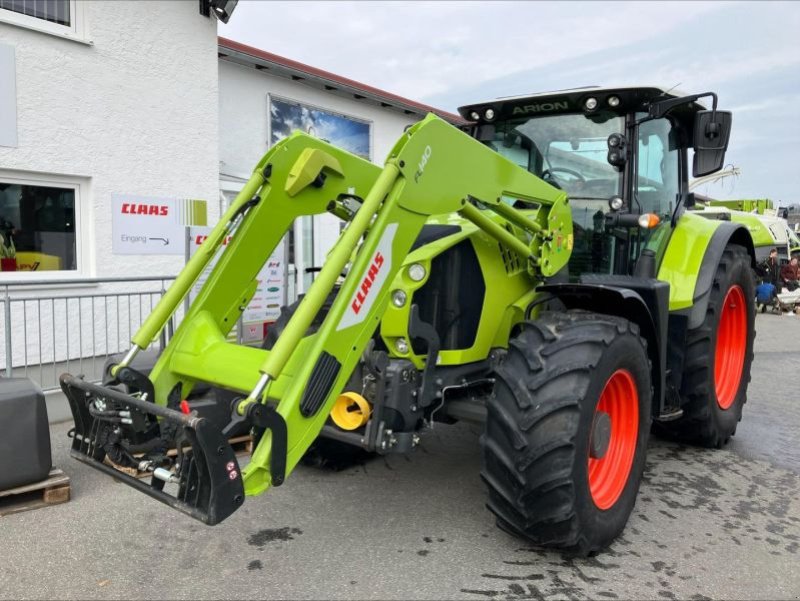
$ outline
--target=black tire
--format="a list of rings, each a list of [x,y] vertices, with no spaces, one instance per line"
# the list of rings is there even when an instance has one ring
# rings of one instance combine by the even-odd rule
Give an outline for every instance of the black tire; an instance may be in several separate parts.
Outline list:
[[[677,420],[658,424],[658,432],[679,440],[714,448],[722,448],[734,434],[741,417],[750,378],[755,330],[755,286],[752,276],[750,256],[744,247],[730,244],[725,250],[716,271],[704,322],[697,328],[688,332],[685,362],[680,394],[684,414]],[[741,287],[744,299],[747,328],[744,361],[741,374],[732,403],[724,410],[718,401],[715,373],[717,356],[716,350],[723,304],[729,291],[736,285]]]
[[[488,487],[488,508],[495,514],[499,527],[541,546],[556,548],[578,555],[586,555],[604,549],[622,532],[634,506],[644,466],[650,427],[652,395],[650,367],[645,343],[635,324],[621,318],[584,312],[573,311],[562,313],[546,313],[538,320],[522,324],[522,329],[510,342],[506,359],[496,372],[496,385],[488,409],[486,428],[481,440],[483,456],[482,478]],[[596,407],[609,381],[620,370],[627,371],[638,395],[638,413],[629,420],[636,429],[632,436],[630,470],[621,474],[619,494],[609,507],[601,510],[595,502],[589,481],[589,448]]]
[[[375,455],[362,448],[335,440],[318,437],[309,447],[301,460],[301,464],[324,469],[338,471],[362,464]],[[272,326],[268,328],[267,334],[261,348],[268,350],[272,349],[278,338],[283,331],[300,304],[300,298],[293,303],[282,307],[279,317]],[[306,332],[306,336],[315,333],[321,326],[331,307],[340,288],[335,287],[324,303],[314,320]]]

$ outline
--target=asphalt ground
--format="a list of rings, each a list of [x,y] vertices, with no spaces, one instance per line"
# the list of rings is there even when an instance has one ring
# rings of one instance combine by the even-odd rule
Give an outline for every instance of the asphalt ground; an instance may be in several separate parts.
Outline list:
[[[0,518],[0,599],[211,599],[280,598],[457,599],[790,599],[800,597],[800,316],[758,315],[756,353],[745,416],[731,445],[715,452],[651,438],[646,473],[633,514],[623,535],[606,552],[590,559],[573,559],[535,548],[498,530],[484,503],[484,490],[479,478],[478,426],[437,426],[414,455],[381,458],[338,473],[300,466],[284,486],[247,501],[242,509],[218,527],[206,527],[67,457],[67,423],[52,426],[54,462],[72,476],[72,502]]]

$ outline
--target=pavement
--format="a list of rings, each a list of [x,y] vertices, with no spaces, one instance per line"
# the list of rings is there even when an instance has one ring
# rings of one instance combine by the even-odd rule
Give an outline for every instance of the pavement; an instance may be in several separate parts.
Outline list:
[[[414,455],[380,458],[339,473],[300,466],[283,486],[246,501],[245,506],[220,526],[206,527],[67,457],[67,423],[52,426],[54,462],[72,477],[72,502],[0,518],[0,599],[533,599],[538,601],[600,599],[800,599],[800,373],[800,316],[764,314],[757,317],[756,353],[744,418],[731,445],[715,452],[651,438],[646,473],[634,512],[622,536],[607,551],[590,559],[574,559],[533,547],[498,530],[484,503],[485,493],[479,478],[478,426],[437,426]]]

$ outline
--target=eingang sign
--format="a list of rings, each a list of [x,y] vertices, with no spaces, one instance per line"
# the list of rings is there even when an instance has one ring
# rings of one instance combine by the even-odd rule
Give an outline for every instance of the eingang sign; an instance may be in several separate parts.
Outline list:
[[[112,252],[117,255],[166,254],[182,255],[185,251],[184,236],[186,225],[206,226],[207,222],[207,206],[205,200],[185,199],[140,196],[123,194],[112,194]]]

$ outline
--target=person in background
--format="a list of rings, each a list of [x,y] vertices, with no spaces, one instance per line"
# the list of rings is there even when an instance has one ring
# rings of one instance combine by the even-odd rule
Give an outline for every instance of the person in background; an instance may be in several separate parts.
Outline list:
[[[800,267],[797,257],[792,257],[789,263],[785,265],[781,268],[780,275],[784,285],[789,291],[793,291],[800,287]]]
[[[777,247],[770,250],[768,257],[756,266],[755,270],[757,278],[756,295],[757,308],[764,314],[769,306],[775,308],[777,306],[777,296],[781,286],[780,275],[780,270]]]
[[[768,258],[763,261],[760,265],[759,274],[763,277],[764,281],[773,285],[779,290],[781,286],[780,268],[777,248],[773,248],[770,250]]]

